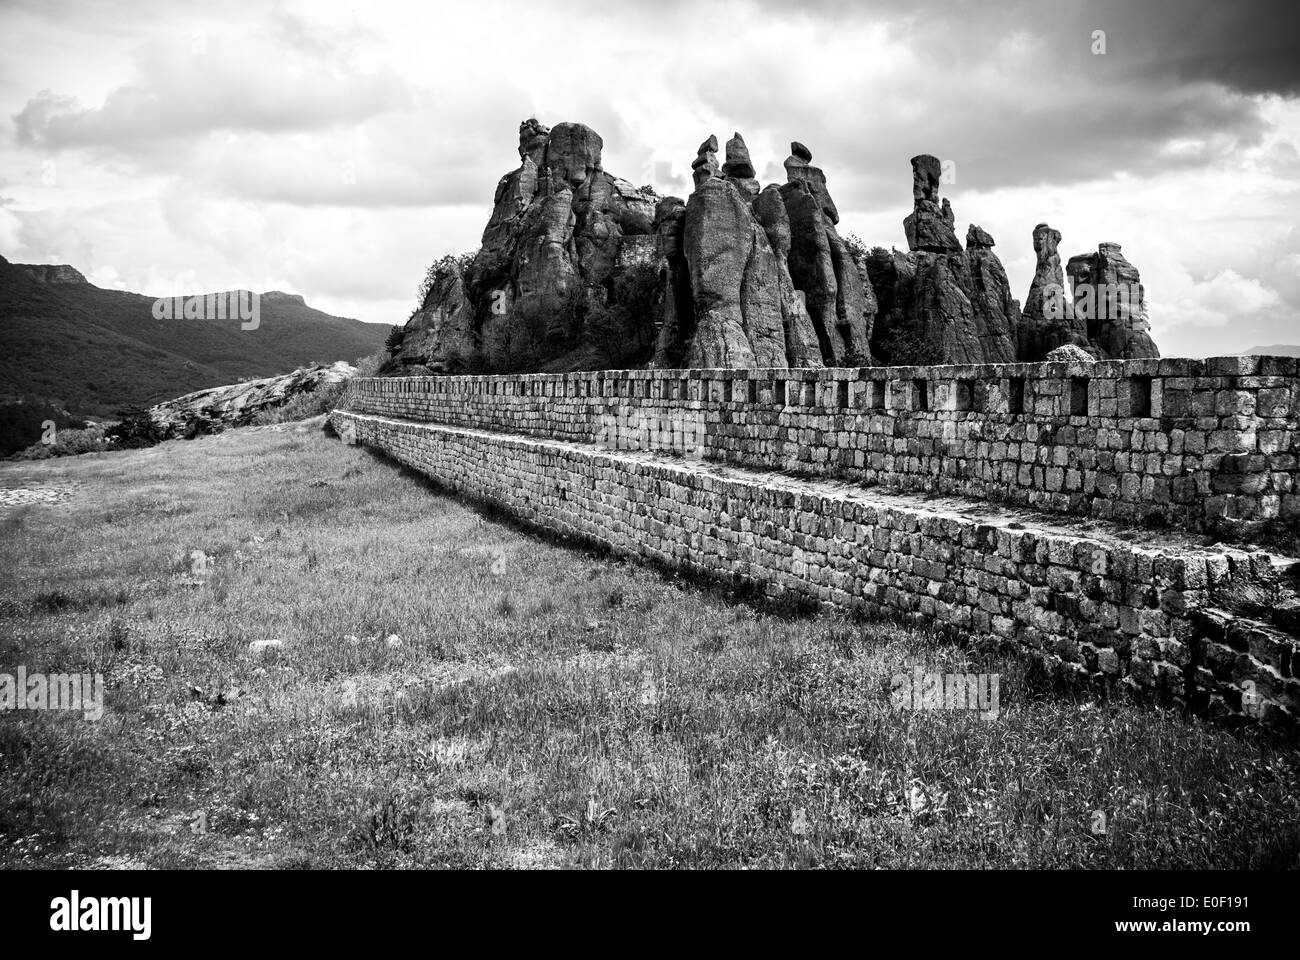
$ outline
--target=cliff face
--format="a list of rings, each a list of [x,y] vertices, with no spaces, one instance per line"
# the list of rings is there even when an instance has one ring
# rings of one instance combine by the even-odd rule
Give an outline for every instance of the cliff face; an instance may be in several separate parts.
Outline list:
[[[913,211],[903,222],[908,252],[864,251],[838,235],[839,212],[808,147],[792,141],[784,184],[759,185],[747,145],[739,132],[727,141],[721,163],[717,137],[706,138],[692,163],[694,188],[688,199],[658,197],[602,170],[602,138],[581,123],[561,123],[550,129],[530,118],[519,129],[520,166],[500,179],[480,250],[471,258],[445,261],[431,277],[426,298],[408,322],[393,365],[419,372],[541,372],[620,367],[815,367],[931,363],[990,363],[1040,359],[1054,347],[1072,343],[1098,356],[1154,356],[1140,290],[1126,313],[1093,323],[1076,317],[1072,299],[1065,296],[1056,231],[1041,223],[1033,235],[1039,263],[1023,317],[989,233],[972,223],[963,249],[951,204],[939,194],[941,163],[929,154],[912,158]],[[1116,245],[1104,243],[1098,254],[1070,261],[1076,284],[1137,279]]]

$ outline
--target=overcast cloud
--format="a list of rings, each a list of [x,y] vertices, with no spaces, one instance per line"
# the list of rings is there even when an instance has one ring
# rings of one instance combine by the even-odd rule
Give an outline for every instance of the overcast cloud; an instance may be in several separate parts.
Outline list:
[[[826,172],[846,230],[873,244],[903,246],[901,220],[911,209],[909,157],[925,151],[955,163],[956,182],[946,186],[961,232],[973,221],[991,232],[1021,300],[1033,273],[1031,230],[1044,219],[1062,231],[1066,257],[1114,240],[1144,275],[1157,341],[1166,354],[1205,355],[1300,339],[1300,35],[1287,3],[1150,0],[1146,2],[773,2],[754,0],[639,3],[476,0],[471,4],[224,3],[207,13],[164,3],[81,4],[47,0],[0,7],[6,53],[0,72],[0,251],[15,262],[70,262],[98,284],[156,294],[237,287],[294,290],[322,309],[375,322],[402,323],[426,265],[442,254],[476,247],[500,175],[517,165],[516,130],[521,119],[585,121],[603,136],[607,171],[684,195],[695,148],[708,134],[744,133],[761,176],[778,180],[791,138],[805,142]],[[1105,30],[1106,54],[1093,54],[1096,30]]]

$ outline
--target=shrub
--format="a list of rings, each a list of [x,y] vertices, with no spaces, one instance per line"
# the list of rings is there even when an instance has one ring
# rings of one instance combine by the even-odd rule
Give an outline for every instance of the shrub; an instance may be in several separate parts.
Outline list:
[[[355,364],[358,370],[357,377],[371,377],[376,376],[384,360],[382,353],[376,353],[360,359]]]
[[[638,264],[620,273],[609,292],[606,304],[591,306],[585,319],[585,327],[588,339],[598,352],[601,365],[609,369],[643,361],[654,341],[654,316],[660,290],[659,273],[653,265]]]
[[[842,236],[842,241],[852,257],[859,264],[864,263],[869,255],[867,246],[856,233],[851,232]],[[872,250],[872,254],[873,252],[882,248],[877,247]]]
[[[106,438],[118,448],[125,449],[147,447],[159,443],[163,438],[162,432],[154,422],[147,409],[139,406],[131,406],[118,411],[119,422],[108,428],[105,433]]]
[[[350,380],[343,380],[320,386],[313,390],[297,394],[284,404],[258,411],[251,424],[261,426],[300,421],[331,412],[343,398]],[[386,356],[382,351],[356,361],[358,377],[376,376]]]
[[[886,337],[876,343],[876,350],[882,364],[893,366],[924,366],[942,363],[943,357],[940,347],[934,342],[913,330],[894,330]]]
[[[449,281],[453,274],[459,274],[468,289],[472,284],[472,267],[478,254],[478,250],[458,255],[448,254],[433,263],[427,270],[417,292],[417,310],[424,305],[431,290]]]
[[[30,398],[25,400],[6,401],[0,402],[0,455],[8,455],[40,443],[47,421],[52,421],[58,431],[85,428],[87,423],[72,416],[55,405],[45,401]]]
[[[64,429],[57,432],[55,442],[51,444],[38,442],[13,455],[14,460],[41,460],[56,457],[71,456],[110,449],[103,428],[97,425],[91,425],[84,429]]]

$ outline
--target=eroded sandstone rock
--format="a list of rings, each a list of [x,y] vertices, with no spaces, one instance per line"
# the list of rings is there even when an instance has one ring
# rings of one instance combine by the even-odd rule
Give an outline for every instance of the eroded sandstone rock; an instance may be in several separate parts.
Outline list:
[[[437,372],[461,372],[471,367],[491,369],[549,369],[592,361],[580,340],[583,318],[603,306],[619,264],[623,238],[649,236],[654,224],[654,199],[632,185],[603,171],[601,160],[603,141],[595,131],[581,123],[560,123],[549,129],[531,117],[519,127],[520,166],[499,181],[492,211],[467,283],[438,285],[407,324],[405,340],[393,360],[399,364],[419,364]],[[641,331],[649,344],[654,332]]]
[[[1129,359],[1159,357],[1159,352],[1151,336],[1144,289],[1138,270],[1123,256],[1119,243],[1103,242],[1095,254],[1080,255],[1070,258],[1066,270],[1072,285],[1074,315],[1086,326],[1088,340],[1102,359]]]
[[[560,123],[550,129],[531,117],[519,126],[519,167],[500,178],[480,251],[468,265],[440,277],[408,324],[394,363],[437,372],[563,370],[616,366],[793,366],[1002,362],[1040,359],[1057,346],[1070,343],[1096,357],[1155,356],[1138,273],[1112,243],[1070,263],[1075,296],[1066,296],[1056,231],[1042,223],[1033,231],[1037,264],[1023,316],[988,232],[972,223],[962,247],[951,202],[940,195],[942,163],[927,153],[912,158],[913,212],[903,221],[907,252],[865,251],[840,237],[838,209],[807,145],[792,140],[784,184],[760,188],[749,148],[738,131],[727,142],[721,164],[717,136],[703,140],[691,165],[695,188],[689,200],[658,197],[602,170],[602,138],[583,123]],[[1107,283],[1133,289],[1107,315],[1085,320],[1074,307],[1088,289],[1100,285],[1105,307]]]
[[[885,256],[882,251],[869,258],[867,267],[881,310],[873,343],[876,355],[889,364],[976,363],[1010,362],[1016,360],[1016,331],[1020,321],[1020,305],[1011,295],[1006,271],[994,251],[992,235],[972,224],[967,233],[968,249],[963,251],[954,229],[955,219],[950,203],[939,195],[942,166],[938,158],[925,153],[911,159],[914,211],[903,222],[910,252]]]
[[[786,366],[798,368],[823,367],[824,359],[817,332],[802,295],[795,288],[790,274],[788,261],[791,244],[791,228],[786,206],[779,187],[772,183],[762,190],[754,202],[753,209],[767,236],[775,257],[785,337]]]
[[[406,325],[402,351],[406,356],[419,358],[420,362],[435,370],[464,368],[466,359],[474,353],[476,329],[475,312],[465,290],[464,278],[459,265],[453,262],[448,264],[446,271],[440,274],[428,291],[422,304]]]
[[[747,197],[729,180],[715,177],[701,181],[687,202],[683,233],[683,248],[690,275],[695,328],[684,355],[690,367],[786,367],[785,332],[777,261],[764,230],[754,215]]]
[[[1018,339],[1019,359],[1023,362],[1037,362],[1057,347],[1071,343],[1088,353],[1090,347],[1086,327],[1076,319],[1072,303],[1066,292],[1058,248],[1062,233],[1041,222],[1033,230],[1033,247],[1036,257],[1035,273],[1026,299]]]
[[[922,251],[938,253],[958,252],[962,249],[953,228],[954,220],[951,208],[946,200],[940,202],[939,191],[941,164],[937,157],[923,154],[912,158],[914,208],[912,213],[904,219],[904,230],[910,251]]]
[[[790,224],[791,242],[788,265],[793,284],[803,294],[825,365],[863,365],[872,363],[871,340],[877,309],[875,294],[864,282],[857,264],[835,227],[840,217],[827,188],[824,172],[810,164],[811,152],[801,144],[793,142],[791,156],[784,162],[789,182],[780,188]]]

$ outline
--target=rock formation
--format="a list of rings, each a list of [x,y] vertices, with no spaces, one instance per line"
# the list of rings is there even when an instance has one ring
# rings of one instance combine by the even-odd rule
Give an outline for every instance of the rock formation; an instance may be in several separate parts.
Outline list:
[[[806,306],[805,297],[795,288],[789,269],[789,258],[792,241],[791,224],[784,198],[778,185],[770,184],[760,192],[753,205],[754,212],[765,232],[775,257],[784,329],[786,366],[797,368],[814,368],[823,366],[825,358],[816,328]]]
[[[696,187],[686,204],[682,227],[681,250],[688,280],[691,318],[689,325],[681,323],[677,311],[673,311],[682,348],[676,353],[690,366],[719,367],[819,367],[824,362],[812,321],[790,274],[791,224],[781,192],[774,184],[760,192],[747,146],[738,132],[726,143],[726,160],[720,169],[716,162],[717,139],[712,135],[701,145],[693,165]],[[662,337],[669,324],[661,326],[662,361],[670,362],[672,337]]]
[[[914,210],[904,221],[904,231],[910,250],[939,253],[960,252],[962,248],[954,231],[954,219],[951,207],[946,199],[940,204],[938,188],[941,176],[941,162],[931,155],[920,155],[912,158]]]
[[[822,171],[811,165],[811,151],[796,142],[786,163],[788,183],[761,189],[747,144],[738,131],[727,142],[721,164],[717,136],[701,142],[692,166],[695,188],[689,199],[656,198],[602,171],[602,139],[588,127],[570,123],[549,128],[530,118],[519,126],[519,167],[500,180],[480,251],[472,258],[448,258],[435,267],[422,303],[409,320],[391,366],[431,372],[478,370],[558,370],[607,365],[812,367],[870,362],[870,339],[876,308],[874,293],[835,227],[839,217]],[[620,352],[597,348],[612,341]]]
[[[1081,363],[1095,362],[1096,359],[1083,348],[1075,344],[1067,343],[1050,350],[1042,359],[1048,362],[1058,362]]]
[[[1086,351],[1090,350],[1086,327],[1076,319],[1072,303],[1066,293],[1058,248],[1062,233],[1041,222],[1033,230],[1033,247],[1037,259],[1035,272],[1025,303],[1018,340],[1019,356],[1023,362],[1033,362],[1041,360],[1056,347],[1072,344]]]
[[[1074,314],[1086,327],[1088,341],[1101,359],[1126,359],[1158,357],[1159,353],[1149,333],[1150,328],[1144,290],[1138,270],[1122,255],[1119,243],[1103,242],[1095,254],[1073,256],[1065,267],[1072,286]]]
[[[1010,362],[1016,360],[1016,330],[1020,322],[1020,304],[1011,297],[1006,271],[993,250],[994,238],[975,224],[967,231],[967,249],[963,251],[954,229],[955,219],[949,201],[939,198],[940,160],[927,154],[912,158],[914,209],[903,222],[910,252],[888,254],[878,249],[868,258],[867,271],[880,308],[874,339],[875,351],[883,362],[895,364]]]
[[[908,252],[863,249],[838,234],[839,212],[808,146],[792,140],[784,184],[759,185],[748,145],[738,131],[722,147],[712,134],[700,144],[691,165],[694,188],[689,198],[660,197],[603,171],[601,137],[581,123],[561,123],[551,129],[531,118],[519,125],[519,167],[501,178],[478,254],[441,261],[390,365],[419,372],[554,371],[648,365],[662,367],[811,367],[873,364],[986,363],[1041,359],[1055,347],[1070,343],[1097,357],[1154,355],[1137,273],[1112,243],[1070,264],[1077,299],[1093,284],[1136,284],[1136,297],[1086,322],[1065,292],[1058,233],[1042,223],[1033,232],[1038,264],[1023,317],[989,233],[972,223],[962,248],[951,203],[940,195],[941,163],[928,153],[912,158],[913,209],[903,222]]]
[[[840,215],[827,189],[824,172],[811,164],[811,151],[798,141],[791,143],[791,155],[785,162],[788,182],[779,189],[787,211],[791,233],[789,269],[794,286],[802,292],[817,335],[822,357],[827,366],[864,365],[872,363],[871,340],[877,309],[876,297],[865,281],[855,260],[836,230]]]
[[[253,380],[201,390],[151,407],[148,413],[161,433],[161,439],[192,438],[200,435],[218,433],[229,427],[249,425],[259,412],[281,406],[298,396],[310,393],[332,384],[349,379],[357,374],[357,369],[343,360],[330,365],[318,364],[298,369],[287,375]]]
[[[70,265],[66,264],[49,265],[41,264],[16,264],[15,266],[22,270],[38,282],[48,284],[87,284],[88,282],[82,273]]]
[[[987,362],[1001,362],[998,358],[1016,361],[1016,333],[1021,321],[1020,303],[1012,297],[1008,277],[1001,261],[993,252],[994,238],[978,226],[973,224],[968,228],[965,260],[969,267],[970,283],[967,294],[972,306],[972,334],[980,340],[980,352]],[[951,218],[951,211],[945,199],[944,206]]]
[[[418,357],[433,370],[452,370],[462,368],[475,351],[476,322],[474,308],[466,292],[462,267],[453,257],[443,261],[445,269],[437,271],[421,306],[407,323],[400,353]],[[497,303],[505,302],[503,296]]]
[[[520,124],[518,150],[520,166],[500,179],[480,250],[467,269],[432,286],[420,308],[407,323],[406,336],[393,361],[438,372],[456,372],[475,367],[491,369],[538,369],[581,365],[591,357],[574,338],[586,314],[606,306],[624,237],[650,236],[654,220],[654,197],[605,172],[601,166],[602,138],[581,123],[561,123],[550,129],[531,118]],[[648,351],[654,330],[623,339]]]
[[[1043,222],[1034,229],[1033,239],[1038,265],[1027,298],[1019,338],[1020,360],[1036,363],[1060,346],[1073,345],[1094,359],[1124,359],[1160,356],[1150,336],[1144,293],[1137,270],[1121,255],[1119,244],[1102,243],[1097,253],[1072,257],[1063,273],[1057,249],[1062,235]],[[1069,276],[1072,294],[1066,295],[1065,276]]]
[[[702,178],[686,204],[682,249],[688,266],[694,309],[695,330],[684,355],[688,365],[695,367],[785,367],[785,338],[776,258],[764,230],[753,213],[749,197],[729,177]]]

